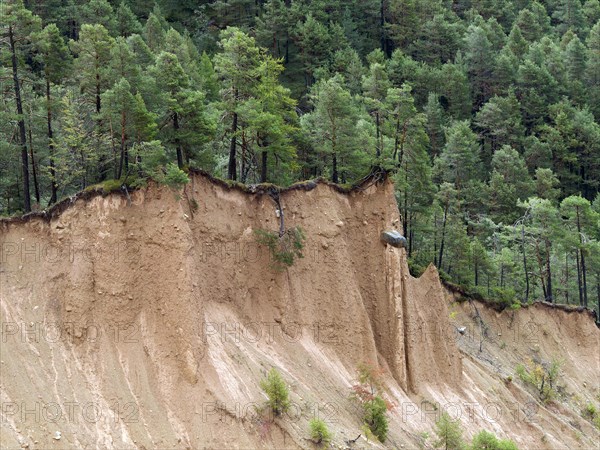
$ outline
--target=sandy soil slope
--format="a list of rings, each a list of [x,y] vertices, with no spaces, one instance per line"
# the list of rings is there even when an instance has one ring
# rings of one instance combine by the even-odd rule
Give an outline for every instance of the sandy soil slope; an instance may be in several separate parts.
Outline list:
[[[48,222],[36,217],[23,223],[0,222],[0,448],[80,449],[313,448],[308,435],[308,420],[317,415],[330,424],[336,448],[343,448],[362,431],[360,412],[349,396],[359,363],[372,361],[385,368],[386,389],[396,406],[390,413],[390,435],[384,446],[361,437],[351,448],[412,448],[431,446],[432,438],[424,439],[443,409],[460,418],[468,438],[482,428],[513,439],[523,448],[598,448],[599,432],[579,414],[586,401],[600,402],[600,334],[589,315],[534,307],[511,313],[496,313],[479,304],[478,309],[487,329],[479,352],[479,319],[473,319],[473,303],[460,303],[443,289],[433,267],[417,280],[408,273],[404,250],[387,247],[378,240],[381,230],[401,227],[391,182],[343,195],[324,183],[310,190],[291,190],[280,194],[287,226],[301,226],[307,236],[305,256],[284,273],[270,267],[268,252],[255,244],[253,229],[279,229],[275,202],[267,195],[253,195],[219,186],[198,174],[182,195],[154,187],[133,193],[131,201],[116,195],[78,201]],[[542,407],[519,381],[504,382],[519,362],[534,356],[564,359],[563,401]],[[293,403],[289,414],[270,423],[254,412],[266,399],[258,384],[272,366],[279,368],[290,388]],[[455,330],[463,325],[468,329],[464,335]]]

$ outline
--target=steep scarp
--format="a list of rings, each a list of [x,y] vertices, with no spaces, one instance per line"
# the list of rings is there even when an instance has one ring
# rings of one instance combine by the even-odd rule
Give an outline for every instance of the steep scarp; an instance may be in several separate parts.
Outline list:
[[[378,239],[382,229],[401,227],[391,182],[343,193],[324,183],[280,193],[286,226],[301,226],[307,238],[304,258],[282,273],[270,267],[268,251],[256,245],[253,229],[278,230],[276,204],[268,194],[249,194],[195,175],[183,195],[155,186],[132,193],[130,199],[115,195],[79,199],[54,217],[0,222],[0,327],[0,448],[10,448],[156,448],[310,448],[308,420],[318,414],[333,430],[336,449],[362,432],[360,412],[349,396],[359,363],[372,362],[384,367],[386,388],[396,407],[390,412],[390,433],[385,448],[430,447],[434,438],[424,438],[443,409],[461,418],[467,437],[484,428],[516,441],[522,448],[598,448],[598,431],[577,413],[581,403],[599,400],[599,331],[587,314],[535,308],[499,313],[477,306],[486,326],[486,341],[479,352],[478,321],[470,303],[459,303],[442,287],[432,266],[418,280],[409,275],[404,250],[384,246]],[[564,402],[541,407],[517,379],[508,384],[505,379],[519,361],[537,355],[564,359]],[[258,384],[272,366],[278,368],[291,389],[292,410],[272,423],[255,414],[266,398]],[[361,437],[352,448],[383,447]],[[531,337],[530,321],[535,323],[536,344],[524,340]],[[464,325],[470,334],[456,333]]]

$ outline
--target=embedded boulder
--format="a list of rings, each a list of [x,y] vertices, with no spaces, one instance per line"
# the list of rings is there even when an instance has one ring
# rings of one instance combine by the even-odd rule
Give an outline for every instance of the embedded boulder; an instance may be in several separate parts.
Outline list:
[[[381,241],[388,244],[398,248],[405,248],[407,244],[406,238],[402,234],[396,230],[387,230],[382,232],[380,237]]]

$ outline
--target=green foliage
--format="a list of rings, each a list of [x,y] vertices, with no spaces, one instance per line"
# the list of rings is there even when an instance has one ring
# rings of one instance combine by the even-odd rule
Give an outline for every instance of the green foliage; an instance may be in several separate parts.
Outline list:
[[[312,112],[303,116],[301,120],[302,127],[317,152],[316,158],[319,162],[315,168],[318,172],[329,174],[334,183],[357,179],[365,175],[369,168],[367,151],[363,145],[363,134],[371,134],[363,128],[365,116],[361,116],[361,110],[345,87],[342,76],[338,74],[327,80],[320,81],[314,85],[311,91],[310,101],[314,108]],[[370,141],[367,147],[372,149],[374,155],[375,143]]]
[[[305,235],[300,227],[287,228],[282,236],[278,233],[262,229],[258,229],[254,230],[255,238],[258,244],[266,246],[270,250],[272,268],[278,271],[282,271],[292,266],[297,258],[303,258],[302,251],[304,247]]]
[[[502,440],[497,438],[493,433],[482,430],[474,436],[471,444],[468,448],[471,450],[518,450],[518,448],[514,442],[510,440]]]
[[[442,181],[452,183],[459,187],[476,178],[479,172],[480,156],[480,150],[477,137],[470,128],[468,121],[460,121],[452,124],[446,131],[446,144],[435,164],[436,177]]]
[[[523,382],[535,388],[541,401],[546,403],[556,398],[558,394],[557,390],[558,380],[560,373],[561,362],[557,360],[552,360],[549,364],[539,363],[530,360],[525,364],[519,364],[516,368],[516,373]]]
[[[600,429],[600,414],[598,410],[594,404],[590,402],[586,404],[582,411],[583,417],[589,420],[593,423],[596,428]]]
[[[289,394],[289,390],[278,370],[273,367],[269,372],[266,379],[261,380],[260,386],[267,395],[268,397],[268,405],[271,410],[277,417],[288,410],[290,406]]]
[[[377,438],[380,442],[384,443],[387,437],[388,429],[389,428],[387,415],[386,417],[387,407],[386,403],[380,396],[375,396],[374,398],[363,403],[364,413],[364,421],[371,431]]]
[[[177,165],[173,163],[168,163],[166,168],[166,172],[163,177],[158,181],[173,189],[177,189],[188,183],[189,179],[187,175],[183,170],[179,169]]]
[[[453,421],[445,411],[435,425],[435,431],[437,438],[434,444],[435,448],[443,448],[447,450],[460,450],[465,448],[465,444],[462,436],[463,432],[460,424],[457,420]]]
[[[122,184],[120,180],[107,180],[100,185],[105,193],[117,192],[121,190],[121,188]]]
[[[357,369],[358,381],[352,388],[352,396],[358,400],[361,404],[363,409],[363,419],[368,430],[381,442],[385,442],[388,431],[388,419],[386,415],[387,410],[392,409],[392,404],[385,398],[383,382],[383,369],[372,363],[367,364],[361,363]]]
[[[109,31],[101,24],[88,24],[82,25],[77,41],[70,41],[70,47],[77,57],[75,60],[75,69],[78,76],[80,88],[90,96],[90,103],[95,105],[94,112],[99,113],[101,109],[100,94],[107,86],[110,78],[109,65],[111,58],[111,49],[114,44],[114,40],[110,35]]]
[[[332,436],[326,424],[323,420],[316,418],[310,419],[309,425],[311,438],[316,444],[324,447],[328,447],[330,442],[331,442]]]

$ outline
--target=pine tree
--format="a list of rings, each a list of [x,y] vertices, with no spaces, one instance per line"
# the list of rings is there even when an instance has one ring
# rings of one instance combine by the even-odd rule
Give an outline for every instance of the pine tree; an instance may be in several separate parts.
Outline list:
[[[435,425],[435,432],[438,438],[434,445],[438,448],[443,448],[446,450],[461,450],[464,446],[462,435],[462,430],[458,421],[453,421],[447,413],[443,413]]]
[[[357,124],[360,118],[360,113],[349,92],[345,89],[342,77],[337,75],[328,80],[318,81],[311,91],[311,103],[314,108],[312,112],[303,116],[301,120],[302,126],[319,154],[331,164],[331,171],[320,167],[325,173],[329,173],[332,181],[336,183],[361,176],[368,170],[368,157],[360,147],[357,137]]]
[[[560,240],[561,228],[558,226],[559,222],[558,210],[549,200],[532,197],[522,204],[530,213],[531,226],[529,233],[532,237],[535,257],[538,265],[538,274],[543,293],[544,300],[550,302],[554,302],[552,256],[554,249],[554,241]]]
[[[164,122],[171,125],[163,128],[163,142],[170,144],[175,148],[178,166],[180,170],[192,157],[192,149],[202,146],[214,131],[214,125],[206,113],[205,98],[202,92],[194,89],[188,76],[179,62],[178,57],[172,53],[162,52],[158,55],[153,71],[157,86],[162,95],[162,99],[164,114]]]
[[[512,223],[518,218],[518,214],[515,208],[519,199],[524,200],[528,198],[532,193],[533,189],[533,182],[528,172],[525,162],[516,150],[508,146],[504,146],[496,151],[492,160],[492,170],[493,170],[489,184],[490,190],[490,211],[494,220],[501,221],[504,223]]]
[[[61,100],[61,122],[62,126],[60,131],[54,140],[56,167],[55,166],[57,183],[63,194],[68,188],[83,189],[90,184],[93,172],[97,165],[101,155],[90,143],[89,134],[85,127],[80,99],[75,96],[70,90]]]
[[[461,36],[464,31],[463,26],[456,15],[449,13],[443,14],[436,14],[421,27],[419,34],[410,47],[412,56],[419,60],[425,61],[433,65],[446,63],[453,60],[454,56],[461,45]]]
[[[163,17],[156,14],[156,8],[155,12],[151,12],[144,26],[143,33],[144,40],[148,46],[153,52],[158,53],[164,46],[166,34],[166,29],[167,27]]]
[[[120,36],[114,40],[114,44],[110,50],[110,58],[109,69],[107,75],[109,85],[120,82],[124,78],[133,86],[140,86],[141,82],[141,68],[136,60],[136,56],[125,38]]]
[[[155,63],[155,55],[140,35],[136,34],[128,37],[127,42],[134,54],[136,63],[141,67],[145,69],[151,66]]]
[[[540,198],[547,199],[554,202],[560,197],[560,189],[556,187],[560,185],[560,181],[549,168],[544,168],[538,167],[535,172],[535,195]]]
[[[586,41],[587,47],[587,64],[585,74],[585,78],[587,90],[589,97],[588,103],[597,121],[600,121],[600,21],[598,21],[591,30]]]
[[[263,4],[252,0],[216,0],[211,6],[218,23],[219,28],[223,29],[229,27],[237,27],[246,32],[250,30],[254,26],[256,17],[259,15],[259,6]]]
[[[118,35],[123,37],[127,37],[133,34],[140,34],[142,31],[142,26],[138,19],[129,6],[125,1],[121,1],[117,10],[116,9],[115,29]]]
[[[260,173],[260,182],[267,182],[269,178],[268,161],[279,163],[281,172],[288,173],[293,172],[296,159],[296,153],[291,141],[291,137],[296,130],[298,120],[295,110],[296,103],[290,96],[290,91],[279,83],[278,77],[283,70],[281,63],[269,56],[264,56],[259,69],[260,77],[260,83],[257,88],[255,102],[256,106],[248,115],[248,132],[256,135],[256,145],[259,151],[261,164]],[[286,179],[280,175],[280,180]],[[271,170],[271,173],[280,172]]]
[[[517,77],[517,72],[519,63],[516,55],[510,50],[508,46],[505,46],[498,55],[493,64],[493,70],[494,92],[498,95],[506,95],[514,85]]]
[[[116,30],[116,24],[114,10],[108,0],[89,0],[88,2],[81,6],[80,10],[81,14],[80,19],[80,24],[94,24],[101,25],[105,28],[112,34],[114,34]]]
[[[217,99],[219,92],[219,84],[216,72],[211,59],[206,52],[203,52],[198,63],[198,71],[201,82],[201,86],[204,93],[206,94],[207,100],[214,101]]]
[[[439,100],[439,96],[434,93],[429,93],[427,103],[424,110],[427,119],[426,128],[429,140],[429,154],[434,157],[439,155],[444,145],[444,127],[445,121],[442,109]]]
[[[79,81],[81,89],[93,98],[93,102],[95,106],[95,113],[99,114],[101,110],[101,95],[108,85],[109,75],[108,70],[111,59],[111,49],[114,44],[114,39],[110,36],[108,31],[103,25],[97,24],[92,25],[88,24],[84,24],[81,28],[79,41],[70,41],[70,46],[77,57],[75,61],[75,68],[79,76]]]
[[[528,42],[526,41],[518,24],[515,24],[512,28],[508,37],[506,45],[507,47],[513,54],[516,57],[520,60],[524,57],[528,50],[529,46]]]
[[[529,130],[541,123],[548,113],[548,106],[556,102],[557,98],[557,82],[545,67],[537,65],[532,60],[526,59],[523,64],[519,66],[517,80],[517,94],[520,101],[524,117],[524,123]]]
[[[1,59],[9,59],[11,68],[19,133],[19,141],[21,149],[21,155],[23,182],[23,207],[25,212],[31,212],[29,177],[29,160],[21,90],[20,71],[23,67],[20,63],[24,55],[29,49],[32,34],[40,29],[40,19],[24,7],[22,0],[9,0],[7,4],[3,6],[0,17],[7,27],[3,29],[1,38],[9,43],[8,56],[4,51]]]
[[[127,174],[129,166],[129,158],[127,149],[128,145],[131,116],[136,105],[134,97],[131,91],[131,86],[125,77],[123,77],[115,83],[111,89],[102,94],[102,99],[105,105],[103,114],[111,125],[109,129],[117,131],[120,144],[119,159],[115,154],[116,152],[113,146],[113,153],[115,161],[115,178],[120,179],[124,169]]]
[[[591,29],[600,19],[600,1],[596,0],[586,0],[583,4],[583,13],[586,20],[586,28]]]
[[[258,43],[263,47],[269,49],[272,55],[277,58],[283,58],[286,63],[289,61],[290,30],[292,14],[290,8],[288,8],[283,0],[266,0],[263,13],[257,19],[256,35]]]
[[[463,65],[446,63],[442,67],[439,74],[442,87],[440,91],[447,105],[447,111],[449,115],[458,120],[462,120],[470,117],[472,110],[472,102],[470,92],[470,87],[467,76],[466,69]],[[415,98],[419,97],[415,93]]]
[[[568,83],[568,89],[572,98],[576,100],[580,104],[585,103],[587,94],[585,92],[584,81],[586,66],[586,48],[580,40],[576,34],[568,44],[564,53],[564,57],[566,68]]]
[[[579,298],[580,306],[588,307],[588,292],[586,256],[589,250],[588,242],[592,236],[590,232],[598,223],[599,216],[593,212],[590,201],[580,196],[569,196],[562,201],[560,205],[560,211],[566,226],[569,231],[566,236],[568,247],[576,249],[577,257],[577,267]]]
[[[600,175],[598,163],[598,157],[600,149],[600,128],[589,111],[576,108],[564,101],[550,107],[550,117],[549,124],[544,125],[541,129],[541,136],[548,145],[552,155],[553,169],[560,180],[565,194],[569,195],[579,192],[589,200],[593,199],[598,191]]]
[[[459,190],[466,184],[478,176],[480,164],[480,148],[477,137],[474,132],[470,129],[468,121],[459,121],[451,124],[446,131],[446,144],[441,154],[435,161],[435,167],[436,175],[440,180],[454,184]]]
[[[474,101],[474,107],[477,109],[488,100],[491,94],[491,87],[489,82],[492,72],[492,67],[490,63],[494,58],[491,44],[484,30],[480,27],[470,26],[465,37],[465,57],[472,89],[472,94]]]
[[[551,17],[560,23],[557,27],[557,31],[561,34],[565,33],[567,30],[571,30],[576,33],[582,29],[584,18],[582,10],[581,0],[558,0],[557,6]]]
[[[475,122],[482,131],[483,136],[490,141],[492,153],[501,146],[506,145],[510,145],[516,148],[520,148],[524,138],[524,128],[521,117],[520,105],[513,91],[506,97],[500,97],[496,96],[490,99],[481,109],[476,115]]]
[[[228,28],[221,33],[220,47],[223,51],[214,57],[215,70],[222,84],[221,94],[223,101],[223,108],[231,119],[229,159],[228,164],[228,179],[237,180],[237,151],[239,134],[239,106],[251,96],[257,85],[260,53],[259,49],[256,45],[255,40],[236,28]]]
[[[544,33],[544,24],[538,22],[538,19],[530,9],[524,9],[519,12],[515,24],[519,29],[523,38],[528,42],[532,43],[541,39]]]
[[[141,94],[139,92],[134,95],[134,103],[131,115],[131,121],[133,133],[134,145],[140,145],[145,142],[153,141],[158,131],[158,127],[156,123],[156,114],[149,111]]]
[[[35,44],[39,54],[39,59],[43,65],[44,72],[46,99],[47,131],[49,154],[49,170],[51,181],[51,196],[49,203],[51,204],[57,202],[57,188],[54,155],[54,147],[53,140],[54,134],[53,125],[54,111],[55,107],[52,95],[52,85],[60,85],[70,73],[72,69],[72,57],[64,40],[62,37],[58,28],[55,24],[48,24],[35,38]]]
[[[412,255],[415,223],[427,210],[432,203],[435,191],[432,181],[431,164],[427,150],[429,140],[426,131],[426,115],[417,112],[410,90],[410,86],[405,84],[400,88],[390,88],[387,93],[386,104],[388,115],[385,125],[384,131],[393,143],[393,149],[392,160],[398,168],[395,183],[397,189],[399,206],[402,214],[403,232],[409,239],[408,255]]]
[[[435,224],[434,247],[434,262],[438,269],[442,270],[447,242],[447,238],[448,230],[450,229],[455,217],[460,210],[460,204],[459,193],[451,183],[444,182],[439,185],[439,189],[435,198],[438,208],[441,213],[441,229],[439,232],[439,249],[438,246],[438,218],[434,217]]]
[[[305,84],[308,88],[314,83],[316,69],[324,66],[329,56],[332,43],[332,39],[326,26],[321,23],[310,14],[308,14],[305,20],[298,23],[295,28],[294,36],[295,42],[300,50],[300,60],[302,61],[305,77]]]
[[[346,87],[348,88],[352,95],[360,94],[362,90],[362,79],[366,72],[359,55],[357,51],[351,48],[346,48],[337,51],[333,54],[330,68],[332,76],[338,73],[342,75],[346,83]]]
[[[382,124],[385,115],[384,106],[385,99],[387,95],[390,84],[386,71],[385,66],[378,62],[373,62],[370,66],[368,75],[363,78],[363,93],[367,107],[370,113],[374,117],[376,126],[376,156],[380,158],[383,148],[383,139]]]

